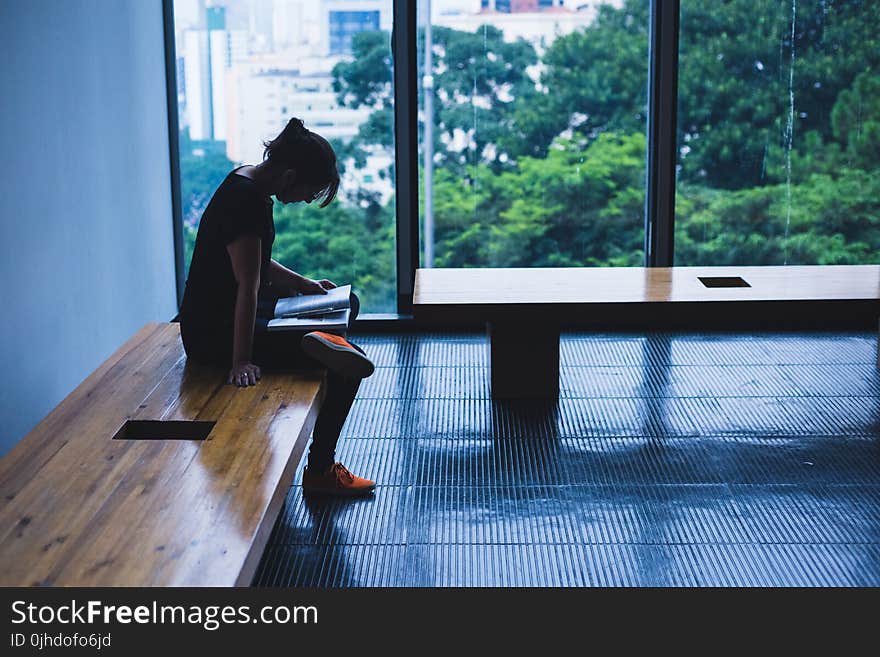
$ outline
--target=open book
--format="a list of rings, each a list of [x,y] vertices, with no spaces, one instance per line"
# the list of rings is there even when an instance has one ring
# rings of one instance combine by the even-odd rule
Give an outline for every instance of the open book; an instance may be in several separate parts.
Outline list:
[[[267,324],[267,331],[311,331],[315,330],[336,331],[345,330],[348,326],[350,314],[350,303],[351,285],[345,285],[328,291],[326,295],[316,294],[281,298],[276,301],[274,316]]]

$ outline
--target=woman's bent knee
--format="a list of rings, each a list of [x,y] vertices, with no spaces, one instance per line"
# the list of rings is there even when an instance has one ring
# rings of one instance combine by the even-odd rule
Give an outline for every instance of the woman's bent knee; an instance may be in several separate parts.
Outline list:
[[[353,291],[350,295],[350,310],[349,327],[350,327],[359,314],[360,304],[359,298]]]

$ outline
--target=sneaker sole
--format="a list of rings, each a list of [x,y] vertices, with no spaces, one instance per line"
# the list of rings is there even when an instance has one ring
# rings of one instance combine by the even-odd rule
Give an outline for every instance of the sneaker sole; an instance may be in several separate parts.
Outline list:
[[[302,342],[303,351],[309,356],[320,362],[330,369],[349,377],[362,379],[370,376],[374,372],[374,367],[371,361],[355,350],[340,346],[317,336],[305,336]]]
[[[348,497],[365,496],[374,493],[375,485],[368,488],[350,489],[336,489],[308,488],[304,486],[302,490],[304,495],[322,495],[340,497]]]

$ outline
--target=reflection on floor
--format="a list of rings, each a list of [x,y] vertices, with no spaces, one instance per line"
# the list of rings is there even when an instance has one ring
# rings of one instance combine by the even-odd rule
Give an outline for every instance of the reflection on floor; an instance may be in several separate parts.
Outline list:
[[[318,501],[302,498],[298,472],[253,584],[261,586],[880,586],[880,377],[875,334],[564,334],[561,346],[561,397],[557,404],[492,402],[489,394],[488,347],[484,334],[468,334],[372,335],[356,339],[377,362],[376,374],[365,382],[345,427],[337,455],[352,471],[379,481],[374,498],[358,501]]]

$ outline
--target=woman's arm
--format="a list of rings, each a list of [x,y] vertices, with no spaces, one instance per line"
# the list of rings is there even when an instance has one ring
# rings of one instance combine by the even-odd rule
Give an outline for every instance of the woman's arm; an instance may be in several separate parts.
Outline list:
[[[279,298],[294,295],[298,293],[307,294],[323,294],[329,289],[336,287],[331,281],[324,279],[316,281],[303,276],[289,269],[272,259],[269,264],[267,272],[268,283],[274,291],[275,296]]]
[[[241,385],[253,385],[260,376],[259,368],[252,363],[253,335],[260,279],[261,239],[254,235],[243,235],[231,243],[226,247],[230,257],[235,278],[238,284],[234,315],[234,331],[232,365],[228,381]]]

